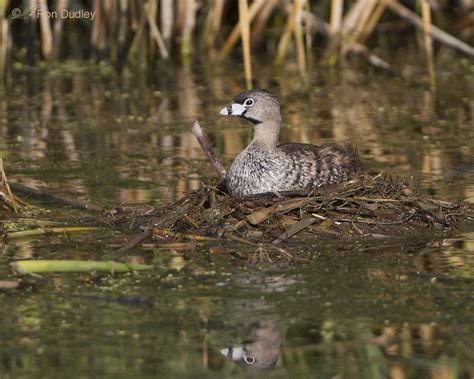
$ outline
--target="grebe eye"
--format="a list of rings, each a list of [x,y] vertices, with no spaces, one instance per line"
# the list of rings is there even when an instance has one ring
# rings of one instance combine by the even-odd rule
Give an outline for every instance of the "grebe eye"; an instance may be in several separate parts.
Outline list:
[[[255,102],[254,101],[252,98],[249,98],[245,100],[244,105],[245,106],[250,106],[254,105]]]
[[[244,360],[247,364],[252,365],[255,363],[255,358],[251,356],[247,356],[249,357],[244,357]]]

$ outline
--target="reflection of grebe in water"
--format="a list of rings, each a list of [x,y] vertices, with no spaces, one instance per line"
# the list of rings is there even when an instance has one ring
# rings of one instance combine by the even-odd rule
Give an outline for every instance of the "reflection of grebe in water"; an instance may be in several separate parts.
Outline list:
[[[247,147],[237,156],[230,167],[226,177],[226,186],[231,195],[241,197],[260,193],[302,190],[320,187],[325,185],[338,183],[349,180],[357,174],[361,166],[356,147],[349,145],[330,143],[318,147],[314,145],[301,143],[289,143],[278,145],[281,123],[280,106],[275,96],[264,90],[251,90],[240,94],[219,112],[223,115],[235,115],[246,119],[254,124],[254,134],[253,139]]]
[[[262,323],[254,327],[253,327],[250,338],[239,345],[234,347],[229,347],[221,350],[221,353],[225,356],[232,359],[234,362],[257,369],[270,369],[275,367],[281,352],[282,342],[280,329],[272,322],[265,323],[267,324]]]

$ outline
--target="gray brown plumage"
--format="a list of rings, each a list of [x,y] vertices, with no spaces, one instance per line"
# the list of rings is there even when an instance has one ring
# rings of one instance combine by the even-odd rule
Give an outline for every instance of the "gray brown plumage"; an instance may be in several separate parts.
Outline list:
[[[309,144],[296,143],[278,144],[281,122],[280,106],[275,96],[264,90],[250,90],[242,93],[235,97],[233,101],[223,108],[220,113],[224,115],[234,115],[242,117],[254,123],[254,137],[250,144],[239,154],[229,168],[226,178],[226,185],[228,190],[233,196],[242,197],[259,193],[304,190],[347,181],[357,174],[361,166],[356,147],[348,144],[329,143],[319,147]]]

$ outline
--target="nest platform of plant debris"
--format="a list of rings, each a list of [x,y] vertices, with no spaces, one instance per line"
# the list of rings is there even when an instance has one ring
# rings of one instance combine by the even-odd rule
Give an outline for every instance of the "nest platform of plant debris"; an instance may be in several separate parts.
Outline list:
[[[359,239],[363,238],[374,239],[389,238],[418,239],[422,236],[441,236],[463,223],[471,223],[474,219],[474,211],[471,205],[453,203],[427,198],[419,195],[405,184],[380,174],[369,178],[362,178],[354,183],[322,188],[309,193],[298,192],[294,193],[264,194],[242,199],[233,198],[213,185],[207,185],[172,204],[159,208],[116,208],[108,216],[108,223],[123,229],[144,229],[143,240],[153,237],[156,243],[176,242],[185,240],[204,241],[218,238],[224,241],[238,241],[251,244],[270,243],[274,245],[287,241],[305,241],[316,238]]]

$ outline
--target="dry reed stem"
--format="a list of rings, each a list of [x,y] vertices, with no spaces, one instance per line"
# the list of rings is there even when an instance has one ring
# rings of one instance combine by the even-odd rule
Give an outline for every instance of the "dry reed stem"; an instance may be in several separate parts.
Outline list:
[[[331,35],[333,35],[340,34],[341,30],[343,12],[344,4],[343,0],[332,0],[331,3],[330,21],[330,25],[329,30]]]
[[[37,32],[37,23],[38,21],[35,12],[31,12],[27,20],[27,27],[26,25],[27,30],[26,34],[27,52],[26,60],[28,65],[33,66],[35,65],[36,57]],[[27,5],[30,9],[37,9],[37,0],[28,0]]]
[[[181,39],[181,54],[184,56],[190,56],[192,49],[192,34],[194,30],[196,22],[196,14],[198,6],[195,0],[186,0],[184,12],[184,20]]]
[[[93,51],[96,61],[101,59],[106,47],[106,22],[105,24],[106,16],[106,12],[103,6],[105,4],[100,1],[94,1],[93,4],[93,11],[95,12],[95,16],[92,29],[91,38],[91,43]]]
[[[129,29],[127,28],[128,20],[127,22],[128,6],[128,0],[119,0],[119,18],[118,35],[117,42],[118,46],[117,55],[117,67],[122,68],[123,64],[125,63],[127,50],[126,41],[127,43],[127,36]]]
[[[243,50],[243,54],[244,66],[246,85],[247,89],[252,89],[252,69],[251,62],[250,39],[250,25],[248,4],[247,0],[239,0],[239,22],[241,30],[241,35]]]
[[[350,33],[350,34],[346,39],[349,44],[358,41],[374,10],[378,3],[373,0],[363,0],[365,5],[361,10],[358,16],[357,22],[355,23],[354,28]]]
[[[280,39],[277,49],[277,53],[274,62],[276,65],[280,65],[286,57],[289,47],[291,39],[291,36],[294,32],[298,14],[302,11],[302,7],[303,5],[302,1],[295,0],[291,9],[291,11],[288,16],[284,31]]]
[[[9,55],[10,37],[10,33],[9,22],[5,19],[1,19],[0,22],[0,75],[4,74],[6,68]]]
[[[4,74],[9,57],[9,53],[11,44],[10,33],[10,24],[9,20],[5,16],[5,11],[8,7],[9,0],[4,1],[0,1],[0,75]]]
[[[372,13],[371,17],[368,20],[361,33],[359,37],[358,42],[364,45],[372,33],[380,19],[386,7],[386,5],[382,2],[377,2],[376,6]]]
[[[308,10],[304,9],[302,13],[303,20],[306,25],[311,25],[312,29],[316,32],[326,37],[329,33],[329,24]],[[293,7],[291,3],[285,1],[284,6],[280,5],[280,8],[284,9],[286,13],[291,13]]]
[[[258,14],[251,31],[251,46],[255,46],[258,42],[264,35],[264,29],[271,15],[277,4],[277,0],[269,0]]]
[[[52,59],[57,59],[59,54],[62,40],[62,34],[64,22],[64,17],[59,17],[54,21],[53,32],[53,48],[51,56]],[[58,14],[62,14],[63,11],[67,9],[69,0],[58,0],[57,3],[56,10]]]
[[[360,0],[352,6],[347,13],[343,19],[341,27],[341,34],[345,36],[351,33],[355,29],[359,19],[366,9],[367,4],[367,0]]]
[[[206,20],[204,26],[203,38],[205,46],[208,48],[212,48],[219,32],[222,20],[222,16],[224,7],[224,0],[213,0],[211,7],[207,15]]]
[[[241,31],[240,25],[238,22],[234,27],[231,33],[225,42],[218,55],[218,58],[222,60],[227,56],[238,41]],[[251,23],[260,9],[265,4],[266,0],[255,0],[250,6],[248,11],[249,15],[249,23]]]
[[[136,31],[132,41],[129,49],[127,58],[134,57],[137,53],[139,51],[139,47],[140,45],[143,41],[143,36],[145,32],[145,27],[147,22],[146,19],[145,15],[142,14],[142,16],[138,27]]]
[[[284,31],[282,35],[278,44],[276,58],[275,56],[274,63],[279,66],[283,61],[286,56],[289,46],[291,38],[291,33],[292,35],[294,29],[295,19],[297,11],[296,4],[294,3],[288,16]]]
[[[158,12],[158,0],[148,0],[143,9],[146,15],[150,14],[155,22],[157,22],[157,18],[156,16]],[[150,59],[155,56],[157,45],[155,38],[153,34],[151,26],[149,26],[148,30],[148,34],[149,38],[147,40],[148,45],[148,49],[147,54]],[[148,23],[148,17],[147,20]],[[161,30],[160,33],[161,35]]]
[[[44,58],[48,61],[52,58],[53,46],[53,37],[50,23],[48,17],[48,7],[47,0],[38,0],[39,2],[40,17],[41,45],[42,53]]]
[[[323,61],[328,64],[333,66],[337,63],[341,46],[343,39],[346,39],[349,34],[354,30],[361,15],[364,11],[366,4],[366,0],[360,0],[352,5],[352,6],[342,20],[341,24],[339,28],[339,33],[332,34],[329,44],[324,54]]]
[[[431,30],[430,34],[433,38],[446,45],[450,47],[458,50],[463,52],[468,55],[474,56],[474,47],[473,47],[462,41],[433,25],[431,25]],[[423,22],[421,18],[409,9],[401,4],[393,0],[384,0],[387,7],[404,19],[418,28],[423,30]]]
[[[309,63],[311,63],[312,59],[313,35],[315,31],[315,25],[311,22],[308,21],[308,17],[304,17],[305,13],[310,13],[310,3],[307,1],[305,1],[305,5],[302,14],[305,21],[305,25],[304,29],[306,45],[305,46],[308,59]]]
[[[296,44],[297,62],[299,71],[302,78],[306,78],[306,59],[304,41],[302,21],[302,14],[303,8],[307,0],[295,0],[296,13],[295,18],[295,27],[294,31]]]
[[[91,38],[91,45],[93,50],[97,49],[98,38],[100,31],[101,12],[100,11],[101,6],[100,2],[94,2],[93,4],[93,8],[92,8],[95,15],[95,17],[94,21],[92,25]]]
[[[433,51],[431,32],[431,8],[429,2],[426,0],[421,0],[421,9],[423,24],[424,43],[424,47],[426,55],[429,77],[430,85],[431,89],[436,89],[436,75],[434,66]]]
[[[162,58],[167,59],[169,58],[169,54],[167,50],[162,36],[155,21],[155,14],[152,14],[150,5],[148,3],[145,7],[145,10],[148,23],[150,27],[151,34],[157,45],[161,56]]]
[[[170,45],[173,32],[174,10],[174,0],[161,0],[160,5],[160,12],[161,26],[162,34],[165,44],[169,49]]]

